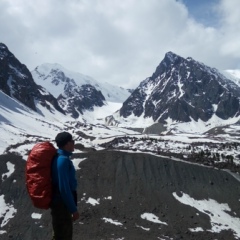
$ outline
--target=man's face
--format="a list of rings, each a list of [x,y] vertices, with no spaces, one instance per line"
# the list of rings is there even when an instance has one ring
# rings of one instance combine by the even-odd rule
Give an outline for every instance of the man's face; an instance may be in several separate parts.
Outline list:
[[[70,152],[73,152],[74,150],[75,142],[76,141],[72,140],[70,141],[65,145],[65,149]]]

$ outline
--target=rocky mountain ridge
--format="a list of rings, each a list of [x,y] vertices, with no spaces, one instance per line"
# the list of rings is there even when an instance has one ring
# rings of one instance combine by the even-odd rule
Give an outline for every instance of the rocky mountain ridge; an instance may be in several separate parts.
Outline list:
[[[34,79],[39,85],[43,85],[53,95],[57,98],[61,106],[74,118],[78,118],[80,113],[81,115],[86,110],[93,111],[94,107],[101,107],[105,105],[106,101],[115,102],[123,102],[130,95],[130,91],[117,86],[112,85],[108,83],[101,83],[90,77],[82,74],[70,71],[58,64],[43,64],[33,69],[32,74]]]
[[[95,106],[98,107],[102,107],[104,104],[105,99],[101,92],[101,91],[96,90],[93,86],[89,84],[86,84],[79,87],[76,87],[73,91],[73,87],[69,86],[65,88],[64,93],[59,95],[57,99],[60,105],[65,111],[67,113],[72,117],[76,119],[81,113],[83,116],[84,110],[93,111]]]
[[[214,122],[209,125],[208,121],[213,119],[217,121],[219,125],[236,123],[240,117],[239,111],[240,87],[217,70],[209,67],[190,58],[185,59],[169,51],[163,60],[159,65],[153,75],[140,83],[139,87],[134,90],[131,95],[129,91],[106,84],[101,84],[90,77],[69,71],[58,64],[44,64],[35,68],[31,75],[26,66],[20,63],[4,44],[1,44],[0,53],[0,74],[1,90],[5,93],[21,102],[35,111],[42,113],[37,107],[37,103],[39,103],[51,112],[58,111],[77,120],[86,111],[90,111],[94,112],[95,107],[100,108],[104,107],[107,101],[123,101],[123,104],[117,114],[112,116],[107,115],[105,124],[110,125],[121,125],[121,121],[127,123],[130,118],[134,116],[134,120],[129,122],[133,127],[138,120],[140,124],[134,127],[141,128],[145,128],[154,123],[161,123],[161,129],[166,129],[166,123],[173,126],[176,123],[191,123],[191,121],[202,124],[201,121],[212,128],[217,124]],[[142,125],[141,119],[147,119],[147,125]],[[230,123],[222,123],[221,121],[232,119]],[[161,132],[156,126],[154,124],[154,131]],[[122,100],[130,94],[126,101]],[[120,115],[120,119],[114,116]]]
[[[137,117],[152,118],[154,122],[166,123],[167,121],[186,122],[202,120],[206,122],[214,116],[216,116],[221,119],[227,119],[240,116],[240,87],[232,81],[228,79],[216,69],[207,66],[190,58],[185,59],[171,52],[168,52],[157,68],[153,75],[140,83],[140,84],[125,102],[119,112],[120,116],[127,119],[129,116],[134,115]]]
[[[38,67],[31,73],[24,64],[21,63],[9,50],[6,45],[0,42],[0,88],[4,93],[13,98],[16,99],[31,109],[41,114],[43,113],[38,109],[37,104],[40,104],[51,112],[58,111],[75,119],[82,115],[84,111],[93,111],[95,107],[102,107],[107,99],[118,102],[123,101],[130,95],[130,91],[107,83],[100,86],[98,82],[90,77],[68,71],[58,64],[44,64]],[[101,93],[104,92],[105,96]]]
[[[71,157],[77,171],[78,187],[78,202],[80,214],[80,218],[74,225],[74,240],[81,238],[85,240],[100,239],[136,239],[140,240],[151,239],[177,240],[181,239],[196,240],[234,240],[240,238],[239,224],[240,220],[240,210],[239,206],[240,192],[239,176],[218,168],[227,168],[237,172],[240,168],[236,166],[239,161],[239,137],[240,127],[236,125],[226,129],[213,129],[208,135],[175,135],[169,132],[169,135],[149,137],[125,128],[100,125],[92,125],[72,119],[61,124],[55,120],[47,122],[44,118],[39,118],[31,112],[22,119],[25,106],[2,92],[0,91],[1,148],[9,136],[9,145],[0,157],[0,181],[1,185],[0,194],[1,205],[0,218],[0,238],[4,240],[11,239],[19,240],[50,239],[52,233],[50,211],[43,211],[33,207],[28,196],[23,177],[26,157],[33,144],[40,141],[52,140],[57,132],[64,130],[71,132],[76,140],[76,150]],[[62,96],[51,94],[56,100],[58,96],[64,106],[65,99],[73,101],[74,97],[89,91],[84,102],[87,104],[92,92],[99,89],[85,83],[78,89],[72,80],[66,77],[56,78],[53,86],[56,91],[58,85],[63,86]],[[181,82],[176,81],[174,87],[178,87],[176,93],[181,100],[184,96],[185,92]],[[1,78],[5,91],[15,89]],[[61,79],[65,79],[69,84],[66,89],[65,84],[61,85]],[[148,89],[148,79],[141,84]],[[166,88],[171,89],[171,84],[166,80]],[[75,110],[78,115],[82,109],[87,105]],[[22,72],[17,69],[16,74],[20,76]],[[152,93],[142,91],[143,96]],[[39,88],[42,94],[45,92],[44,88]],[[175,63],[175,57],[168,61]],[[231,83],[224,83],[227,89]],[[115,120],[109,117],[109,123]],[[18,128],[13,124],[19,122]],[[71,108],[68,113],[74,112]],[[0,54],[0,59],[5,57]],[[5,74],[1,69],[0,74]],[[186,143],[181,143],[184,138]],[[227,143],[230,138],[232,143]]]
[[[74,118],[78,118],[83,111],[88,110],[92,111],[95,105],[96,106],[100,107],[104,105],[105,99],[100,90],[99,92],[94,86],[88,84],[84,84],[79,87],[73,78],[69,78],[64,72],[57,68],[50,69],[49,75],[46,76],[44,72],[41,72],[41,68],[36,67],[33,73],[33,77],[37,83],[45,86],[56,98],[58,102],[67,114]],[[47,81],[51,81],[50,84],[46,82]]]
[[[52,106],[58,111],[64,114],[63,109],[59,105],[56,99],[48,92],[42,86],[38,86],[34,81],[30,72],[25,65],[20,62],[8,49],[4,44],[0,43],[0,90],[1,90],[12,98],[16,99],[31,109],[37,111],[36,103],[35,101],[39,102],[43,106],[50,110]]]

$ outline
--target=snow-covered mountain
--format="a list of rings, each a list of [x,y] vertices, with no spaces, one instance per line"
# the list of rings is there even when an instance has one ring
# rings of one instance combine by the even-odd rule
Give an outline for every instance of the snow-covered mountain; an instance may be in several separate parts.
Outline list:
[[[119,121],[131,121],[131,124],[134,124],[133,117],[136,122],[159,123],[171,125],[177,123],[197,123],[214,126],[222,124],[227,121],[237,122],[240,117],[240,87],[234,82],[227,78],[216,69],[207,66],[190,58],[185,59],[171,52],[168,52],[157,68],[153,75],[140,83],[140,84],[125,102],[119,112],[120,117]],[[117,113],[114,117],[118,118]]]
[[[43,140],[52,140],[58,131],[64,128],[64,124],[68,119],[65,115],[58,111],[52,109],[53,112],[49,112],[49,110],[40,104],[35,105],[40,113],[34,111],[17,100],[12,98],[0,90],[0,130],[1,134],[0,139],[0,154],[3,154],[7,148],[11,145],[21,144],[26,141],[30,142],[37,138]]]
[[[40,85],[45,87],[58,101],[60,105],[65,111],[68,114],[72,117],[76,119],[82,116],[84,111],[93,111],[97,107],[101,107],[107,104],[107,102],[113,102],[122,103],[130,95],[129,91],[119,87],[106,83],[103,84],[98,82],[92,78],[79,73],[69,71],[60,65],[58,64],[43,64],[37,67],[32,71],[32,75],[36,83]]]
[[[108,83],[101,83],[89,76],[84,75],[80,73],[71,71],[58,64],[53,64],[47,63],[41,65],[37,67],[32,71],[32,75],[36,83],[45,87],[51,94],[57,98],[59,95],[59,93],[63,93],[64,91],[70,84],[76,86],[80,87],[83,85],[91,85],[95,88],[102,93],[106,101],[122,103],[130,96],[130,91],[121,87],[115,86]]]
[[[238,69],[234,69],[236,70],[226,70],[222,71],[222,75],[223,73],[227,78],[232,80],[233,81],[239,86],[240,86],[240,70]]]
[[[2,154],[9,146],[23,143],[26,141],[36,141],[36,137],[39,140],[51,140],[60,131],[68,127],[67,122],[75,121],[71,115],[65,113],[82,113],[83,109],[88,109],[77,119],[83,124],[95,124],[99,122],[103,122],[104,118],[121,107],[121,103],[104,101],[104,97],[101,92],[85,81],[83,85],[77,87],[74,81],[69,81],[62,89],[57,85],[61,85],[61,77],[53,79],[57,86],[52,85],[55,92],[50,88],[53,95],[42,86],[36,84],[26,66],[19,61],[8,49],[7,46],[1,43],[0,46],[0,130],[1,134],[0,141],[0,153]],[[69,102],[73,103],[72,106],[67,103]],[[116,134],[120,134],[117,130]],[[62,104],[62,109],[59,105]],[[76,100],[75,95],[78,96]]]
[[[50,212],[37,209],[32,206],[26,190],[24,176],[25,162],[29,152],[35,143],[41,141],[50,141],[54,144],[53,138],[61,131],[70,131],[76,140],[76,146],[72,158],[79,182],[78,189],[78,202],[80,214],[80,218],[74,225],[74,240],[78,240],[80,235],[83,240],[99,239],[185,239],[191,240],[202,239],[221,239],[234,240],[240,238],[239,226],[240,222],[239,195],[240,186],[239,179],[239,174],[240,125],[234,124],[227,127],[217,128],[203,134],[179,134],[153,135],[149,133],[143,134],[132,129],[101,124],[98,119],[108,115],[120,107],[121,103],[105,101],[102,107],[94,107],[94,111],[85,111],[82,118],[74,119],[55,108],[51,101],[35,99],[27,104],[28,83],[41,96],[49,96],[54,99],[64,97],[64,93],[70,98],[74,96],[75,81],[63,77],[55,78],[52,91],[47,92],[44,87],[35,85],[30,77],[21,78],[25,73],[21,71],[20,65],[11,65],[15,68],[8,67],[10,60],[4,55],[9,53],[0,45],[2,49],[0,57],[0,79],[1,83],[0,98],[0,218],[0,239],[4,240],[13,239],[25,240],[40,239],[50,239],[52,234]],[[85,82],[78,87],[76,93],[89,91],[100,91],[91,83]],[[54,96],[58,86],[62,86],[61,94]],[[61,84],[62,79],[69,81],[69,84]],[[136,127],[132,123],[131,128]]]
[[[37,107],[37,103],[43,106],[53,113],[56,110],[64,114],[63,109],[59,105],[56,99],[48,92],[42,87],[37,85],[34,81],[30,72],[25,65],[20,62],[8,49],[7,46],[0,42],[0,89],[5,93],[11,97],[18,100],[31,109],[40,113],[39,109]]]
[[[91,119],[86,112],[91,113],[89,115],[94,116],[93,111],[99,112],[99,109],[105,105],[122,102],[130,95],[129,91],[106,83],[101,86],[93,79],[87,76],[77,73],[70,72],[59,65],[44,64],[36,68],[33,72],[34,80],[32,75],[25,65],[20,62],[8,49],[7,46],[1,43],[0,46],[0,89],[9,96],[18,100],[25,105],[41,115],[44,111],[37,106],[43,106],[53,115],[56,110],[71,117],[81,120],[83,119],[83,111],[85,119]],[[101,91],[105,93],[106,98],[103,95]],[[111,102],[106,101],[107,98]]]

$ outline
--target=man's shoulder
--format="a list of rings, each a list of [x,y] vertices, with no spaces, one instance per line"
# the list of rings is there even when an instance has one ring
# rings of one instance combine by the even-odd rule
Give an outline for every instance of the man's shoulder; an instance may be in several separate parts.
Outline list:
[[[69,161],[70,160],[68,156],[62,155],[58,155],[57,160],[57,164],[67,164]]]

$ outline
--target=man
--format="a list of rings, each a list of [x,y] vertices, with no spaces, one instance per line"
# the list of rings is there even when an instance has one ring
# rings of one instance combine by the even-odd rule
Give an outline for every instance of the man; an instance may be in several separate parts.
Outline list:
[[[79,217],[79,213],[77,209],[77,196],[76,192],[77,186],[77,182],[75,176],[75,169],[72,162],[70,158],[74,149],[74,141],[71,134],[67,132],[61,132],[56,136],[55,140],[58,147],[57,154],[53,161],[52,166],[52,172],[53,194],[51,206],[52,224],[54,233],[53,240],[72,240],[73,225],[73,221],[76,221]]]

